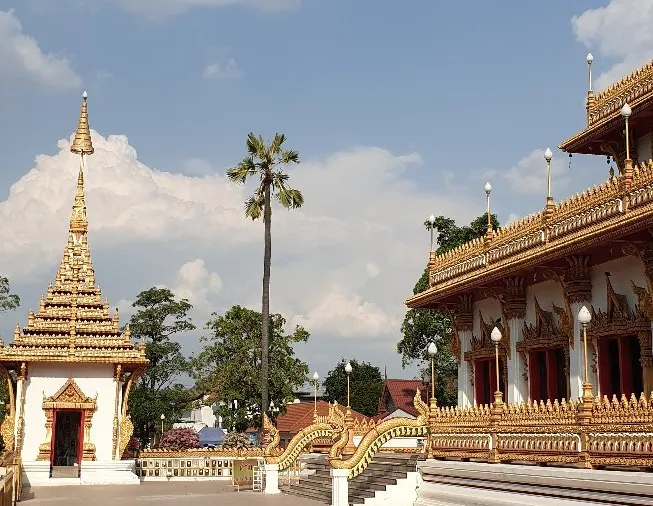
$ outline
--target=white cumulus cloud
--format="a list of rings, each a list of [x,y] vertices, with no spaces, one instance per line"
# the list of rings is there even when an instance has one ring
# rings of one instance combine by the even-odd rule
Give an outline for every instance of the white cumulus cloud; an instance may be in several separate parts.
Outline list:
[[[317,341],[327,336],[357,339],[379,338],[390,344],[399,339],[399,326],[405,310],[403,303],[428,258],[423,217],[435,207],[466,223],[481,211],[482,203],[471,203],[462,192],[426,193],[405,174],[420,167],[421,158],[416,154],[395,155],[381,148],[361,147],[333,154],[322,160],[307,160],[290,171],[292,185],[303,191],[306,203],[302,210],[288,211],[275,207],[273,213],[272,311],[281,313],[291,322],[305,324]],[[130,303],[137,293],[152,286],[169,286],[177,295],[187,297],[204,312],[193,320],[201,327],[211,311],[223,311],[235,303],[260,308],[263,244],[263,224],[244,219],[243,202],[254,188],[232,185],[221,170],[210,172],[208,163],[195,159],[188,163],[200,176],[159,171],[143,164],[124,135],[104,136],[92,130],[95,154],[87,158],[86,196],[90,226],[89,235],[98,282],[122,312],[124,322],[131,312]],[[7,200],[0,203],[0,263],[13,284],[45,287],[54,274],[65,243],[78,167],[77,157],[69,152],[70,139],[59,141],[57,154],[36,156],[36,166],[11,187]],[[21,294],[27,305],[38,300],[38,293]]]
[[[598,76],[595,81],[594,86],[597,90],[602,90],[652,59],[653,55],[653,32],[650,28],[653,23],[653,0],[611,0],[606,6],[587,10],[580,15],[572,17],[572,27],[577,40],[587,46],[593,53],[595,57],[595,64],[602,64],[596,58],[597,54],[616,62],[609,69]]]
[[[7,80],[24,81],[29,82],[44,90],[51,92],[59,92],[79,88],[82,83],[80,78],[72,68],[70,62],[67,58],[51,53],[44,52],[34,38],[24,32],[20,21],[15,15],[13,10],[4,11],[0,10],[0,82]]]

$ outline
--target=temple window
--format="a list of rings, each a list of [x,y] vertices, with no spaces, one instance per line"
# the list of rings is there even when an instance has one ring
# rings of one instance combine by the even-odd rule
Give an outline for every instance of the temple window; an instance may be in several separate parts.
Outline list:
[[[507,351],[510,345],[510,338],[508,329],[502,325],[500,321],[494,321],[486,322],[479,312],[481,325],[480,337],[472,335],[470,343],[471,349],[464,354],[464,359],[470,364],[476,404],[489,404],[494,402],[494,393],[497,389],[495,345],[491,340],[490,335],[494,327],[498,327],[503,336],[498,348],[499,356],[499,377],[500,389],[505,399],[508,388],[507,379]]]
[[[528,361],[530,400],[545,401],[548,399],[559,399],[567,397],[567,374],[565,369],[566,359],[564,351],[562,347],[529,351]]]
[[[516,348],[527,364],[527,373],[529,388],[529,397],[531,401],[543,401],[569,398],[569,344],[573,337],[573,330],[570,325],[569,309],[560,307],[552,304],[553,311],[544,311],[534,296],[535,324],[524,324],[523,339],[516,344]]]
[[[605,312],[600,309],[591,308],[592,318],[588,335],[596,352],[596,361],[592,366],[597,369],[599,391],[601,395],[610,397],[634,394],[638,396],[644,391],[641,338],[650,342],[651,330],[651,322],[638,306],[631,308],[625,295],[616,293],[610,280],[610,274],[606,272],[607,304]],[[632,288],[636,295],[642,289],[633,284]]]
[[[497,389],[496,378],[496,364],[495,359],[479,359],[474,361],[474,372],[475,398],[477,404],[489,404],[493,402],[494,398],[494,393]],[[505,394],[507,390],[507,380],[505,372],[505,360],[500,357],[499,374],[499,381],[501,385],[501,391]]]
[[[643,375],[640,361],[641,355],[639,339],[633,335],[617,337],[603,338],[598,340],[599,354],[599,381],[601,394],[610,397],[615,395],[619,398],[622,394],[629,396],[634,393],[638,396],[643,392]]]

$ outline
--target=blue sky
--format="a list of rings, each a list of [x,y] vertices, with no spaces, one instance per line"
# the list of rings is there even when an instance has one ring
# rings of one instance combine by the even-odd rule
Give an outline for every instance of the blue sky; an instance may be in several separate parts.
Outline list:
[[[545,201],[545,167],[541,152],[583,128],[587,76],[586,53],[595,55],[594,76],[603,84],[653,58],[652,37],[643,32],[653,19],[652,0],[522,2],[346,0],[81,0],[0,2],[0,130],[0,190],[3,235],[15,242],[0,248],[1,273],[9,276],[26,303],[16,314],[1,315],[0,328],[6,339],[53,275],[63,247],[76,165],[57,142],[74,132],[82,89],[88,89],[91,124],[103,149],[91,161],[88,203],[96,272],[112,302],[126,308],[139,290],[157,283],[203,294],[198,300],[198,320],[233,303],[259,304],[262,229],[239,218],[241,196],[223,182],[222,173],[243,155],[243,141],[250,129],[267,136],[284,131],[306,162],[293,173],[297,185],[307,193],[306,209],[294,217],[279,215],[272,284],[277,306],[292,322],[306,323],[314,338],[300,354],[323,373],[343,355],[371,360],[396,376],[406,375],[394,350],[405,296],[409,294],[427,255],[427,238],[420,224],[430,213],[449,215],[464,222],[483,212],[485,178],[494,184],[493,208],[503,222],[537,211]],[[554,150],[554,198],[566,197],[608,177],[605,160],[575,156],[570,172],[566,155]],[[127,135],[128,145],[107,135]],[[191,352],[197,345],[189,337],[185,348]],[[178,224],[193,214],[192,226]],[[137,150],[140,166],[127,146]]]

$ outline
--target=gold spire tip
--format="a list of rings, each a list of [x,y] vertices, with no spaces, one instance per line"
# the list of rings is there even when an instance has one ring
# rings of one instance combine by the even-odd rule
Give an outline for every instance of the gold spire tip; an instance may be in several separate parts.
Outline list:
[[[81,155],[90,155],[94,153],[90,131],[89,127],[87,105],[87,101],[88,95],[85,91],[82,95],[83,100],[82,102],[81,111],[76,132],[70,150],[73,153]]]

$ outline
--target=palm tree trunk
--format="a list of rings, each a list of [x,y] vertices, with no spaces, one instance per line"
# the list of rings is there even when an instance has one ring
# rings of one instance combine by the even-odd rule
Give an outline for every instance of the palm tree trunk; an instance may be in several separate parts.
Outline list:
[[[269,371],[269,345],[270,281],[271,251],[271,200],[270,183],[268,182],[265,187],[264,194],[264,263],[263,282],[262,305],[262,323],[261,346],[261,372],[262,414],[267,413],[269,402],[269,387],[268,383]]]

